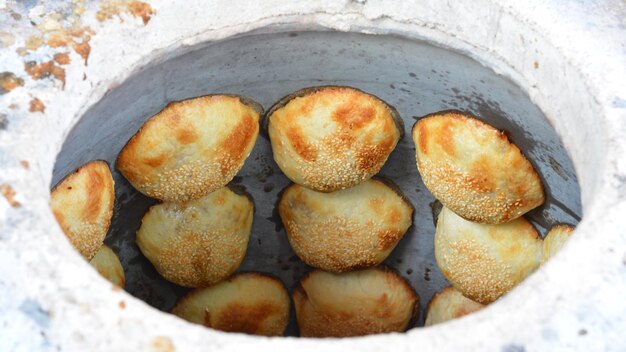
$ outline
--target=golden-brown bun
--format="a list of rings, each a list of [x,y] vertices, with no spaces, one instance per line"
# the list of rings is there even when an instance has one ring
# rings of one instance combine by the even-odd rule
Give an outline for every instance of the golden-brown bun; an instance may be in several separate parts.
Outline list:
[[[117,168],[135,188],[145,195],[165,201],[185,201],[202,197],[227,184],[241,168],[252,150],[258,135],[259,127],[259,108],[251,102],[247,105],[239,97],[220,95],[200,97],[170,104],[163,110],[148,120],[130,140],[120,153],[117,160]]]
[[[238,195],[226,186],[199,199],[180,203],[164,203],[152,206],[143,218],[141,226],[137,233],[136,241],[141,251],[164,278],[179,285],[187,287],[207,287],[231,275],[240,265],[245,255],[252,225],[254,204],[246,195]]]
[[[424,183],[429,190],[442,204],[468,220],[483,223],[497,224],[515,219],[544,202],[543,186],[539,177],[530,162],[523,156],[518,148],[501,132],[491,126],[476,119],[469,115],[458,112],[441,112],[419,120],[413,128],[413,137],[416,147],[417,165]]]
[[[338,274],[334,274],[318,270],[313,271],[303,278],[293,293],[293,297],[300,334],[304,337],[337,337],[358,336],[379,333],[405,331],[417,313],[418,305],[418,296],[408,283],[396,273],[388,269],[382,268],[372,268],[364,270]]]
[[[447,287],[433,297],[428,306],[427,317],[426,316],[425,326],[429,326],[445,322],[454,319],[456,319],[482,309],[484,305],[473,301],[461,294],[458,290],[453,287]]]
[[[283,334],[289,319],[290,297],[281,281],[270,276],[258,273],[241,273],[233,276],[213,286],[194,290],[181,299],[173,309],[172,313],[188,321],[219,330],[269,336],[279,336]]]
[[[537,268],[541,257],[542,241],[531,224],[523,218],[519,218],[510,222],[498,225],[481,224],[468,221],[457,215],[449,209],[444,207],[439,216],[435,236],[435,257],[440,268],[445,277],[465,296],[479,303],[488,304],[509,291]]]
[[[544,239],[543,244],[542,258],[541,263],[543,264],[555,255],[563,246],[569,238],[575,229],[573,226],[567,225],[557,225],[552,227]]]
[[[51,195],[51,208],[60,226],[72,244],[87,260],[91,260],[102,245],[109,228],[111,221],[114,203],[114,182],[108,165],[102,161],[92,161],[82,166],[69,175],[53,188]]]
[[[316,192],[299,185],[294,184],[286,189],[278,205],[281,218],[287,232],[289,241],[295,253],[308,265],[332,272],[341,272],[378,265],[388,256],[411,225],[413,210],[409,203],[383,182],[378,180],[370,180],[351,188],[330,193]]]
[[[282,100],[268,113],[267,122],[274,158],[281,169],[292,181],[318,191],[329,192],[354,186],[376,174],[382,167],[400,139],[402,131],[396,123],[397,112],[376,97],[352,88],[344,87],[316,87],[299,91]]]
[[[125,286],[125,276],[123,268],[117,255],[112,250],[109,246],[103,245],[90,262],[90,263],[100,274],[102,276],[114,284],[122,288]]]

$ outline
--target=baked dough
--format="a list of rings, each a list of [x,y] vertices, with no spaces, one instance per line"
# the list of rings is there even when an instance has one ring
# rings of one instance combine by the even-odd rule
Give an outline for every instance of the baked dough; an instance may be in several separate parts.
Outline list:
[[[121,151],[117,160],[117,168],[137,190],[148,196],[162,200],[180,202],[199,198],[224,186],[236,175],[253,149],[259,130],[259,116],[262,110],[258,104],[240,97],[223,95],[210,95],[172,103],[146,122]]]
[[[74,247],[88,260],[92,259],[102,245],[110,226],[115,198],[114,183],[108,164],[103,161],[92,161],[82,166],[67,176],[52,189],[51,196],[51,208],[60,226]]]
[[[555,255],[565,244],[575,229],[573,226],[567,225],[556,225],[550,229],[548,233],[544,239],[543,244],[542,258],[541,263],[543,264]]]
[[[321,192],[330,192],[354,186],[378,173],[403,134],[403,125],[396,111],[378,98],[353,88],[325,86],[309,88],[298,91],[279,101],[268,113],[264,122],[267,126],[275,161],[288,178],[296,183]]]
[[[413,209],[406,199],[381,180],[371,179],[351,188],[330,193],[317,192],[294,183],[285,190],[279,202],[279,213],[286,230],[290,244],[296,254],[308,265],[332,272],[341,272],[378,265],[388,256],[411,225]]]
[[[447,287],[433,297],[428,306],[427,315],[425,323],[425,326],[429,326],[441,323],[461,317],[477,311],[485,307],[484,305],[473,301],[463,296],[458,290],[453,287]]]
[[[468,221],[457,215],[445,206],[439,216],[437,224],[434,243],[436,260],[443,274],[453,286],[457,288],[463,295],[479,303],[487,304],[492,302],[509,291],[534,271],[538,267],[541,257],[542,241],[531,224],[522,217],[507,223],[498,225],[481,224]]]
[[[357,336],[380,333],[405,331],[416,316],[418,309],[418,296],[408,283],[396,273],[386,268],[373,268],[364,270],[339,274],[335,274],[317,270],[311,272],[304,277],[294,291],[293,296],[298,326],[302,337],[340,337]]]
[[[188,321],[219,330],[269,336],[282,336],[289,320],[290,297],[281,280],[259,273],[241,273],[233,276],[213,286],[194,290],[181,299],[171,312]]]
[[[542,183],[532,165],[502,132],[468,114],[450,111],[433,114],[421,119],[414,125],[412,134],[416,148],[417,165],[423,181],[431,193],[445,206],[464,218],[476,222],[494,224],[503,223],[517,218],[544,202],[544,195]]]
[[[90,263],[100,274],[102,276],[114,284],[122,288],[125,286],[125,276],[123,268],[118,257],[111,248],[103,244],[100,249],[92,259]]]
[[[232,274],[240,265],[245,255],[252,225],[254,204],[246,195],[240,195],[225,187],[199,199],[178,203],[164,203],[152,206],[144,216],[135,240],[141,251],[163,277],[172,282],[185,287],[205,287],[216,283]]]

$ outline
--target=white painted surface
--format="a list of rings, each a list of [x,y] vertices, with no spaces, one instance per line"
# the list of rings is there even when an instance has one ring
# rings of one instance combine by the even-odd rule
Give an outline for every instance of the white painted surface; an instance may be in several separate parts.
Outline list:
[[[7,115],[8,127],[0,132],[0,183],[12,185],[22,206],[12,208],[4,198],[0,200],[0,350],[158,350],[244,350],[346,350],[373,351],[391,348],[402,350],[483,350],[506,351],[538,350],[623,351],[626,347],[626,239],[623,228],[626,200],[626,98],[624,83],[626,79],[626,4],[620,0],[590,1],[458,1],[454,2],[326,1],[297,3],[269,0],[252,4],[242,1],[151,1],[157,12],[146,26],[139,19],[126,15],[100,23],[94,19],[95,3],[89,3],[81,19],[95,30],[88,67],[73,53],[64,91],[56,81],[25,79],[25,86],[0,97],[0,114]],[[526,89],[560,133],[577,169],[582,190],[584,217],[574,237],[558,256],[504,299],[477,314],[450,323],[400,334],[341,340],[273,339],[226,334],[194,326],[152,309],[123,292],[114,290],[73,251],[64,239],[47,205],[53,163],[67,132],[83,113],[110,88],[149,61],[165,59],[170,52],[178,54],[196,43],[225,38],[242,32],[287,23],[305,28],[313,24],[344,31],[399,34],[431,40],[465,52],[511,78]],[[24,21],[12,28],[3,20],[0,30],[16,33],[16,43],[0,50],[0,71],[11,71],[25,78],[22,58],[14,51],[32,31]],[[4,17],[8,7],[35,6],[19,10],[35,18],[57,2],[0,2]],[[26,112],[32,96],[41,99],[46,107],[44,114]],[[35,55],[50,55],[54,50],[43,46]],[[21,167],[20,160],[29,160],[30,168]]]

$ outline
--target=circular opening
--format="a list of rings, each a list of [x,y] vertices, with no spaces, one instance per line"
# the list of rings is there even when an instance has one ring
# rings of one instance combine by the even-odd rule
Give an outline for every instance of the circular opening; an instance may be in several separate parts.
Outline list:
[[[559,223],[577,224],[581,216],[580,192],[571,162],[556,133],[540,110],[518,86],[475,61],[456,52],[423,42],[396,37],[334,32],[290,32],[250,35],[202,46],[191,52],[148,66],[113,89],[87,112],[71,131],[58,156],[52,180],[53,185],[77,167],[91,160],[106,160],[112,167],[120,150],[145,121],[171,102],[208,94],[225,93],[247,96],[261,103],[266,109],[285,95],[305,87],[323,85],[346,85],[374,94],[396,108],[404,120],[405,135],[379,174],[395,182],[409,199],[415,209],[413,225],[385,262],[405,277],[420,297],[420,315],[414,327],[423,326],[426,306],[433,295],[449,285],[437,267],[433,251],[433,241],[437,203],[421,181],[415,162],[415,150],[409,131],[418,118],[433,112],[454,109],[470,112],[497,128],[503,130],[533,164],[544,182],[547,198],[542,206],[526,215],[543,236],[551,225]],[[256,206],[252,232],[245,259],[238,271],[259,271],[277,276],[290,291],[310,268],[300,261],[290,247],[275,206],[280,193],[290,182],[273,162],[269,140],[260,136],[252,153],[232,183],[243,186],[254,199]],[[135,191],[118,172],[112,168],[116,189],[116,200],[112,224],[105,242],[119,255],[126,274],[126,291],[158,309],[168,312],[180,297],[189,291],[162,278],[135,245],[135,234],[147,209],[157,202]],[[286,334],[296,336],[298,331],[293,310]]]

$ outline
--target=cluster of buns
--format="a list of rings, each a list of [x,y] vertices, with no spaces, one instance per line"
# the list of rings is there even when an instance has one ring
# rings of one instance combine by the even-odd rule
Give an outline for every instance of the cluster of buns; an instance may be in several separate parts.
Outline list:
[[[418,121],[413,128],[417,165],[424,184],[429,190],[444,206],[438,217],[435,236],[435,256],[442,273],[455,286],[445,290],[433,298],[429,307],[427,326],[466,314],[494,301],[509,291],[537,268],[541,262],[544,245],[538,233],[523,215],[544,202],[543,184],[532,165],[504,133],[470,115],[455,111],[445,111],[426,116]]]
[[[177,303],[172,313],[191,322],[220,330],[270,336],[282,336],[288,323],[291,300],[282,281],[261,273],[235,273],[245,257],[253,221],[254,203],[251,197],[227,186],[252,152],[261,125],[267,130],[276,164],[293,183],[284,190],[277,206],[291,246],[300,260],[316,269],[306,274],[292,292],[301,337],[339,337],[405,331],[416,317],[420,299],[406,280],[389,268],[381,266],[412,224],[413,207],[392,182],[372,177],[378,173],[404,133],[402,120],[395,109],[376,97],[353,88],[328,86],[302,89],[277,102],[261,120],[262,106],[248,99],[230,95],[210,95],[173,103],[154,116],[130,139],[117,158],[116,168],[140,193],[162,201],[148,210],[135,237],[140,250],[166,280],[194,289]],[[559,225],[543,241],[523,215],[544,202],[543,186],[532,165],[503,133],[471,116],[457,112],[440,112],[419,120],[413,128],[417,165],[425,185],[444,206],[438,218],[435,236],[435,257],[442,272],[452,285],[435,295],[428,306],[427,326],[472,313],[504,295],[559,249],[574,228]],[[107,163],[94,160],[69,175],[52,190],[52,211],[72,244],[104,276],[117,285],[124,287],[124,271],[116,254],[103,243],[110,226],[115,196],[113,179]]]
[[[241,168],[254,147],[259,132],[259,119],[262,109],[258,104],[242,97],[223,95],[210,95],[172,103],[145,123],[120,152],[116,162],[117,168],[137,190],[146,195],[161,200],[160,204],[152,206],[144,216],[136,237],[136,243],[141,251],[163,277],[176,284],[190,288],[206,287],[217,283],[231,275],[240,265],[245,255],[252,225],[254,206],[250,196],[238,194],[226,186]]]
[[[531,225],[521,218],[506,224],[507,228],[496,228],[492,225],[472,223],[461,218],[445,207],[439,217],[449,218],[443,221],[451,224],[444,225],[446,234],[440,237],[436,234],[434,246],[441,248],[445,254],[436,255],[437,261],[444,275],[454,286],[446,288],[434,296],[428,305],[425,327],[461,317],[479,310],[511,289],[536,269],[539,264],[543,265],[559,251],[576,228],[569,225],[555,225],[547,233],[543,241],[540,240]],[[443,266],[453,268],[452,272],[444,270]],[[444,243],[451,240],[453,244]],[[437,233],[441,230],[438,225]]]
[[[272,336],[283,334],[289,318],[289,297],[281,281],[260,273],[233,274],[240,266],[245,256],[251,232],[255,205],[250,195],[227,185],[240,170],[254,147],[259,131],[259,120],[263,110],[259,104],[243,97],[228,95],[210,95],[173,103],[147,121],[120,152],[116,164],[118,169],[139,192],[162,201],[151,207],[144,216],[136,237],[136,243],[143,254],[163,277],[174,284],[195,289],[178,302],[173,313],[189,321],[220,330]]]
[[[120,152],[116,164],[117,169],[140,193],[162,201],[148,210],[136,235],[136,242],[141,251],[163,277],[176,284],[197,289],[181,300],[175,312],[186,319],[219,329],[268,335],[282,335],[288,321],[289,297],[281,282],[261,274],[231,275],[240,265],[245,255],[253,221],[254,205],[250,196],[236,191],[226,186],[240,169],[254,147],[259,130],[260,105],[245,98],[228,95],[212,95],[172,103],[145,123]],[[67,177],[52,190],[51,207],[60,225],[76,249],[104,276],[121,287],[125,284],[124,271],[116,254],[103,243],[111,222],[114,199],[114,182],[107,163],[96,161],[85,165]],[[198,322],[193,313],[195,308],[204,314]]]
[[[271,142],[274,159],[284,174],[295,183],[284,190],[278,204],[278,211],[287,233],[289,242],[296,255],[305,263],[320,270],[315,270],[302,279],[293,294],[297,320],[301,336],[320,337],[344,337],[405,330],[414,317],[418,304],[417,295],[405,280],[389,269],[376,267],[385,260],[412,224],[413,208],[395,185],[386,180],[372,178],[382,167],[404,133],[402,120],[394,109],[378,98],[353,88],[328,86],[303,89],[287,96],[272,107],[263,121]]]
[[[71,243],[78,252],[95,267],[100,274],[119,287],[124,287],[125,277],[119,258],[104,242],[111,223],[115,198],[114,182],[108,164],[102,161],[92,161],[80,167],[62,180],[52,189],[50,205],[55,218]]]

